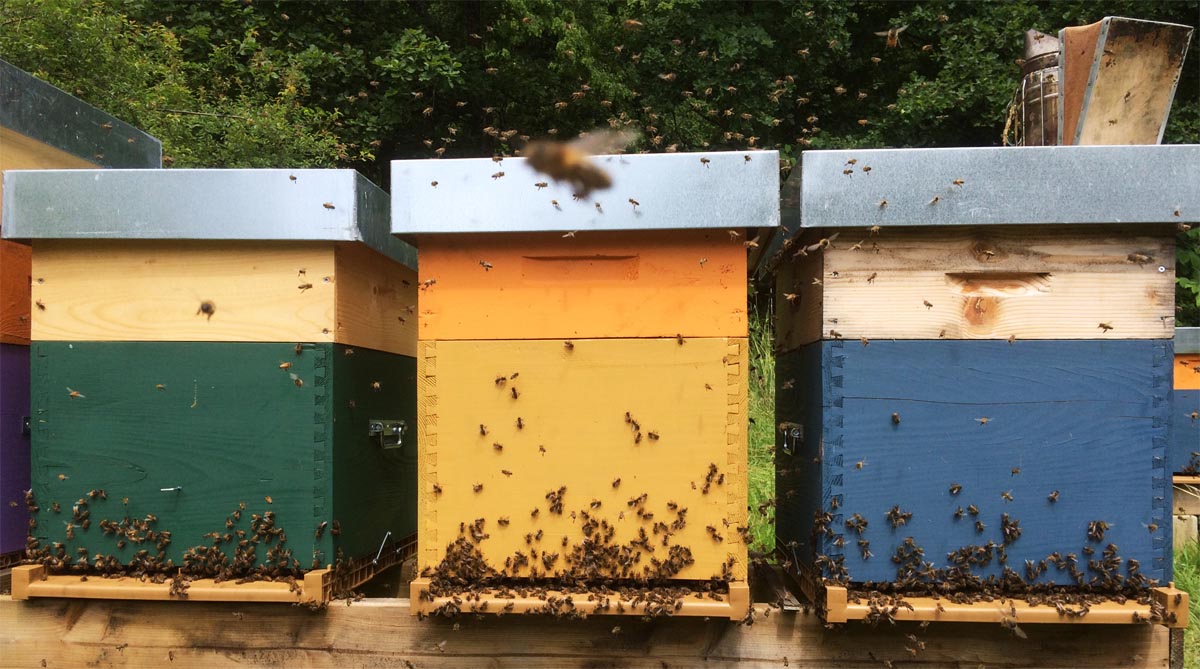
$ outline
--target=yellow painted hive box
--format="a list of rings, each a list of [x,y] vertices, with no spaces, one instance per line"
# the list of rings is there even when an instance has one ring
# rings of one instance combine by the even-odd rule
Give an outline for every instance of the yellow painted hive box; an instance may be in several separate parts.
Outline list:
[[[569,185],[550,182],[519,159],[393,162],[393,231],[421,249],[418,366],[419,578],[411,587],[415,613],[534,611],[562,614],[621,613],[742,617],[747,603],[747,391],[746,236],[749,228],[774,226],[778,219],[776,154],[761,152],[595,157],[592,162],[612,175],[614,187],[575,198]]]

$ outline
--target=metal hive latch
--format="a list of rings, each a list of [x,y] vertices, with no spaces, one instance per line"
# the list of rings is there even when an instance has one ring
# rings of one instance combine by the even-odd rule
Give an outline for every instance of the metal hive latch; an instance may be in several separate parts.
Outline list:
[[[404,420],[385,420],[375,419],[368,422],[368,436],[373,439],[377,439],[379,447],[385,449],[399,448],[403,446],[403,437],[408,428]]]

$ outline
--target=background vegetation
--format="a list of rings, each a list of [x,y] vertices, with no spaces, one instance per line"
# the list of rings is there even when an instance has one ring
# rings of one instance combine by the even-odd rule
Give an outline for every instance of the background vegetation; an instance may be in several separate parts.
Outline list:
[[[1198,0],[1084,0],[981,2],[930,0],[921,2],[630,0],[511,0],[500,2],[270,2],[255,0],[0,0],[0,56],[163,139],[167,165],[188,167],[353,166],[386,186],[388,161],[397,158],[478,156],[512,152],[525,137],[568,137],[599,127],[631,127],[644,133],[635,151],[778,148],[786,170],[805,148],[904,146],[971,146],[999,144],[1008,103],[1017,83],[1024,30],[1035,27],[1047,32],[1116,15],[1196,25],[1200,11]],[[1192,45],[1164,142],[1200,143],[1200,45]],[[1181,235],[1178,259],[1179,323],[1200,326],[1200,233],[1199,229]],[[895,49],[874,33],[908,25]]]

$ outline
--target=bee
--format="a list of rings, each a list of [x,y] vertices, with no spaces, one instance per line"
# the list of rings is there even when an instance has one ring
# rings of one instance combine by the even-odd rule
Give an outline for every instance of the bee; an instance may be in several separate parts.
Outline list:
[[[831,337],[835,339],[841,339],[842,336],[841,333],[836,330],[831,329],[829,332],[830,336]]]
[[[619,477],[614,479],[612,483],[612,486],[615,490],[615,488],[620,487],[619,486],[621,482],[621,477],[620,479]]]
[[[86,396],[79,392],[68,387],[67,388],[69,395],[69,397],[73,399],[78,398],[86,398]]]
[[[660,439],[660,435],[655,431],[650,431],[647,435],[651,440],[656,441]]]
[[[896,425],[900,424],[901,420],[900,416],[898,412],[893,412],[891,415],[892,424]]]
[[[636,211],[637,206],[640,206],[640,202],[632,198],[629,198],[628,201]]]
[[[206,300],[201,302],[196,315],[200,315],[202,314],[206,316],[207,320],[210,320],[215,313],[215,305],[211,300]],[[44,309],[39,300],[38,304],[39,308]]]
[[[509,470],[504,469],[506,470],[501,470],[501,473],[507,477],[511,477],[513,473]]]
[[[531,512],[531,518],[535,518],[539,515],[540,511],[540,509],[535,507]]]
[[[520,395],[519,391],[514,387],[512,387],[511,389],[510,387],[511,395],[512,399],[517,399]]]
[[[602,214],[604,213],[600,202],[596,202],[595,201],[594,206],[597,211]]]
[[[991,418],[985,417],[982,417],[974,419],[982,425],[985,425],[989,423],[990,419]]]
[[[530,167],[556,181],[564,181],[570,184],[581,197],[585,198],[594,190],[605,190],[613,184],[607,172],[594,164],[587,158],[591,155],[619,151],[637,139],[637,134],[629,131],[615,131],[599,130],[568,143],[545,140],[531,142],[521,152]]]
[[[975,523],[975,528],[978,533],[983,533],[986,527],[982,521],[976,520]]]
[[[265,500],[267,504],[273,504],[273,500],[271,496],[265,496],[264,499]]]
[[[1158,529],[1158,527],[1157,523],[1151,523],[1146,525],[1145,525],[1150,533],[1156,532]]]
[[[960,519],[964,517],[965,513],[962,507],[958,506],[954,514],[955,519]]]
[[[797,300],[799,300],[800,296],[794,293],[784,293],[784,297],[790,304],[795,305]]]
[[[502,451],[504,447],[503,446],[502,444],[498,442],[494,442],[493,445],[494,450],[498,452]]]
[[[505,174],[503,171],[499,171],[491,175],[492,180],[497,180],[505,176]]]
[[[958,495],[962,488],[961,484],[955,483],[950,486],[949,491],[951,495]]]
[[[490,271],[494,267],[491,263],[484,260],[480,260],[479,263],[482,268],[486,271]]]
[[[336,208],[334,204],[331,202],[324,202],[322,206],[328,210],[332,210]]]
[[[431,187],[435,188],[437,187],[439,182],[435,180],[430,182]]]
[[[979,511],[978,507],[972,504],[968,506],[967,510],[969,514],[974,517],[979,515]]]
[[[1113,329],[1114,329],[1112,325],[1107,323],[1102,322],[1098,324],[1098,328],[1105,332],[1105,333]]]
[[[315,533],[315,538],[319,540],[321,539],[328,524],[328,521],[322,521],[318,526]]]
[[[479,426],[479,432],[481,436],[485,436],[488,434],[488,430],[486,426],[487,425],[481,424]]]
[[[46,308],[43,302],[39,299],[40,300],[36,300],[35,304],[39,310],[44,311]]]
[[[876,280],[877,276],[877,272],[874,272],[868,276],[866,280],[868,284],[873,284],[874,280]]]
[[[437,283],[437,280],[433,278],[420,282],[420,287],[422,290],[426,290]]]
[[[494,382],[497,387],[503,387],[507,383],[508,377],[505,375],[500,375],[495,378]]]
[[[473,485],[473,490],[476,494],[477,493],[481,492],[483,488],[483,484],[481,483],[476,483],[474,484]]]
[[[1010,491],[1006,491],[1001,494],[1001,496],[1004,500],[1009,502],[1013,501],[1013,496]]]
[[[289,376],[292,380],[296,387],[303,387],[304,383],[300,377],[294,373],[289,373]]]
[[[521,417],[517,417],[516,425],[518,429],[523,429],[524,425],[523,419]]]
[[[684,339],[681,334],[677,333],[676,338],[677,344],[681,346],[686,342],[686,341],[685,337]]]
[[[1011,475],[1014,476],[1018,475],[1021,473],[1021,469],[1019,467],[1015,467],[1011,469]]]
[[[1059,496],[1059,491],[1054,489],[1047,497],[1048,501],[1052,503],[1057,503]]]
[[[897,48],[899,44],[899,35],[905,31],[908,27],[908,23],[899,27],[892,27],[885,31],[875,32],[875,36],[885,37],[886,40],[885,45],[886,48]]]
[[[568,340],[566,340],[563,344],[564,348],[569,351],[573,351],[575,345],[574,345],[572,341]]]
[[[435,483],[432,488],[433,493],[439,495],[443,492],[441,486]]]
[[[940,196],[934,196],[928,203],[928,205],[935,205],[939,203],[940,201]]]
[[[709,165],[711,161],[707,158],[705,157],[701,157],[699,162],[707,168]]]
[[[158,390],[165,390],[165,385],[163,384],[156,384],[155,388]]]
[[[928,309],[932,309],[933,305],[932,303],[927,300],[923,301],[924,306]]]

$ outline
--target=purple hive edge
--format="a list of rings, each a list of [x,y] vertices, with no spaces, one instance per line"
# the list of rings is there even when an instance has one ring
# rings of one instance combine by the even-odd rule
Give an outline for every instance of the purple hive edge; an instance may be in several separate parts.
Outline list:
[[[28,514],[24,501],[24,492],[30,488],[30,437],[23,431],[23,418],[29,415],[30,389],[29,347],[0,343],[0,555],[23,549],[28,527]],[[9,502],[17,502],[15,509]]]

